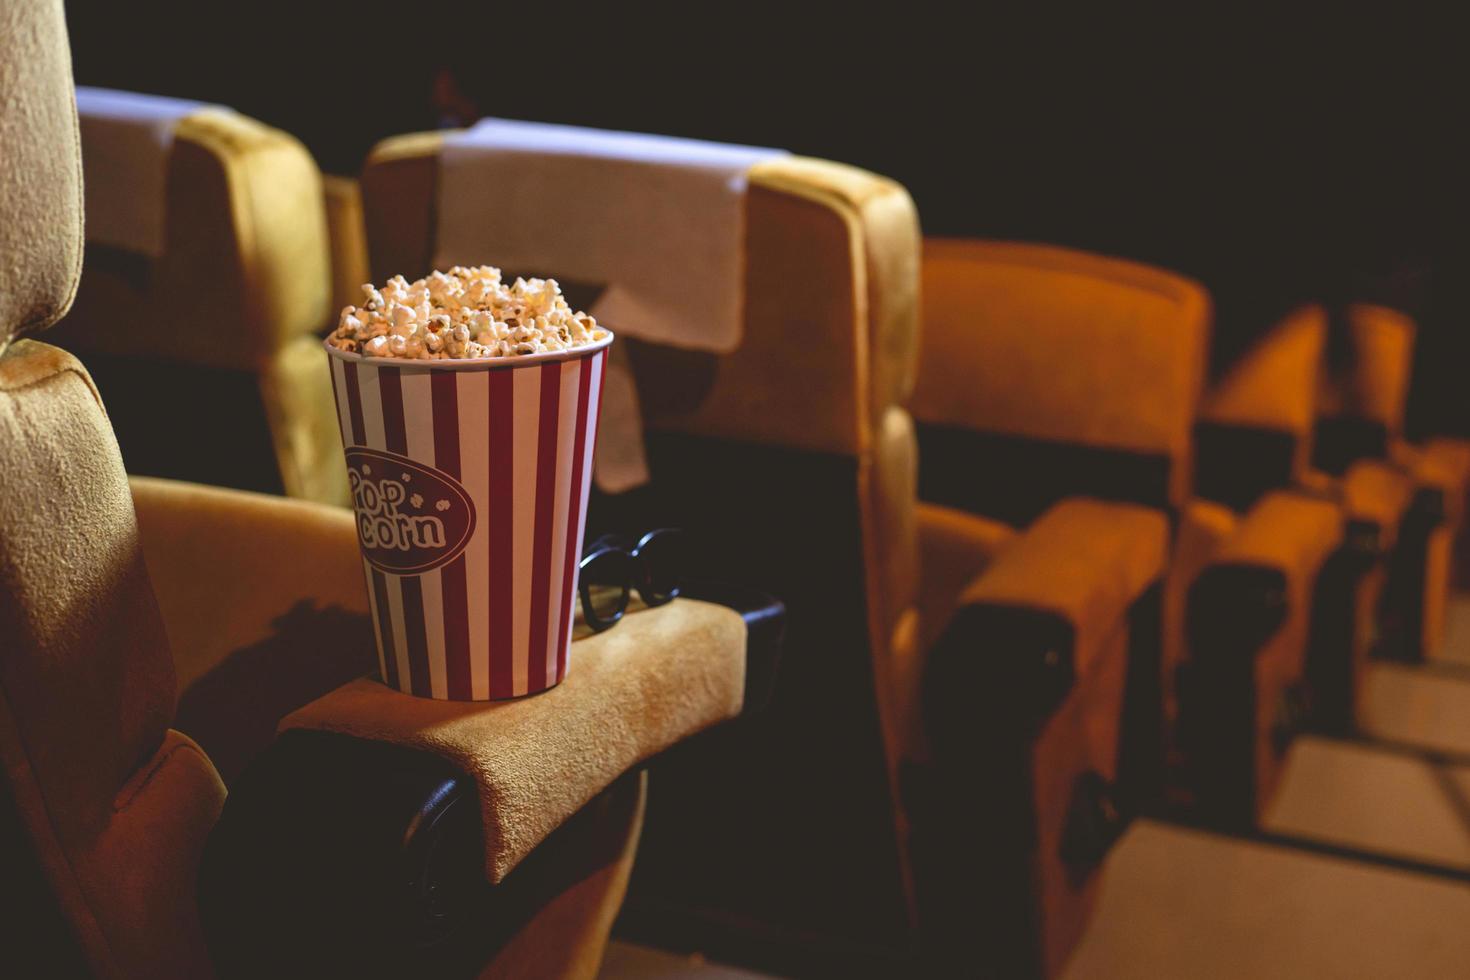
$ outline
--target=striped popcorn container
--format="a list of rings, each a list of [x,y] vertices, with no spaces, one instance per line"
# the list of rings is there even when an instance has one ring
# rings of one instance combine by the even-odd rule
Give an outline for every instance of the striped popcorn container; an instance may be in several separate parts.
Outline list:
[[[366,357],[332,348],[328,351],[383,682],[415,696],[454,700],[500,699],[536,693],[560,683],[567,671],[602,381],[611,336],[593,346],[511,359],[414,361]]]

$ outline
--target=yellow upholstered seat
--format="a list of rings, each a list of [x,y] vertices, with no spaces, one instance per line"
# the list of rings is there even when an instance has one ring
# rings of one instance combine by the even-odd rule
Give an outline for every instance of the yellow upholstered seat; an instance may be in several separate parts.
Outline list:
[[[130,482],[95,385],[74,355],[19,335],[44,329],[65,314],[77,287],[82,255],[82,174],[63,12],[59,0],[23,0],[0,13],[12,49],[0,64],[0,132],[7,152],[0,196],[0,439],[8,477],[0,503],[0,865],[0,902],[8,919],[0,975],[206,978],[240,968],[205,937],[199,901],[202,855],[218,841],[221,814],[229,815],[224,781],[210,756],[216,750],[230,775],[272,741],[280,716],[370,668],[372,651],[355,524],[345,509],[165,481]],[[514,882],[475,908],[475,959],[458,967],[483,976],[595,976],[630,873],[642,822],[645,780],[632,771],[615,780],[526,857]],[[328,880],[308,881],[308,868],[288,867],[267,882],[273,901],[322,894],[372,856],[354,851]],[[278,801],[288,825],[255,829],[275,853],[320,849],[331,842],[292,840],[310,818],[290,795]],[[250,946],[301,969],[305,949],[240,921]],[[275,153],[280,141],[243,123],[216,137]],[[484,890],[483,854],[449,847],[435,862],[469,859],[470,880]],[[428,954],[387,928],[369,939],[414,957]],[[656,642],[635,615],[622,628],[627,646]],[[321,837],[371,822],[375,814],[359,806]],[[334,947],[317,953],[343,974],[355,948]],[[314,908],[300,935],[309,943],[329,910]],[[232,340],[260,354],[277,349],[258,334]],[[407,865],[378,868],[398,891]],[[724,654],[738,661],[744,636],[728,635]],[[403,770],[390,767],[370,773],[375,786]],[[556,717],[548,712],[542,737],[556,739]],[[311,774],[314,784],[340,775],[326,767]]]
[[[748,582],[784,599],[789,615],[783,663],[768,712],[709,748],[714,756],[694,766],[669,758],[656,771],[650,821],[683,829],[646,845],[626,916],[632,930],[668,941],[671,905],[684,927],[747,934],[737,923],[764,923],[763,932],[827,936],[839,949],[904,948],[908,942],[907,872],[895,823],[897,756],[884,750],[884,736],[900,724],[888,677],[917,642],[919,580],[912,425],[900,404],[912,381],[917,323],[918,229],[910,197],[893,181],[839,164],[791,157],[756,164],[749,172],[745,208],[743,334],[736,350],[718,355],[620,339],[636,382],[652,477],[648,487],[619,496],[594,496],[589,532],[671,524],[685,527],[701,541],[692,574]],[[373,278],[424,275],[434,254],[441,133],[390,139],[374,149],[360,177]],[[861,852],[872,872],[854,879],[843,869]]]

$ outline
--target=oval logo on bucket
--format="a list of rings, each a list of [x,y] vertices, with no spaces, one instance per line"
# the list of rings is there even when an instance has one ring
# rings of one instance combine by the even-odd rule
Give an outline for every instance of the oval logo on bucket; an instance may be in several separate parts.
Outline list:
[[[448,563],[463,552],[472,536],[476,521],[475,507],[467,492],[455,479],[440,471],[392,453],[353,446],[345,452],[360,544],[365,558],[379,570],[398,575],[423,573]]]

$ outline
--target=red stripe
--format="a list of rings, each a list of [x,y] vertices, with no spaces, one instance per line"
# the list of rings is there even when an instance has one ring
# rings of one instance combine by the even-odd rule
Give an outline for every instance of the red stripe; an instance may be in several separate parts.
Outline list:
[[[457,388],[457,373],[449,371],[437,371],[430,374],[434,439],[435,467],[458,480],[461,474]]]
[[[387,591],[386,579],[382,571],[372,570],[372,581],[381,639],[385,673],[384,682],[395,690],[399,689],[396,655]]]
[[[447,694],[453,700],[468,700],[473,698],[469,632],[469,617],[465,559],[462,555],[441,569],[442,595]],[[432,407],[436,468],[458,480],[461,474],[457,388],[457,374],[449,371],[431,372]]]
[[[489,563],[488,583],[489,636],[490,698],[506,698],[514,695],[513,669],[514,643],[512,601],[514,550],[513,531],[514,509],[514,369],[488,371],[488,411],[489,499],[485,522]]]
[[[560,404],[560,384],[561,362],[552,362],[541,366],[540,409],[533,535],[528,682],[528,690],[537,691],[546,687],[550,591],[550,570],[552,558],[552,522],[555,499],[557,451]]]
[[[346,383],[351,429],[352,445],[365,445],[363,412],[357,364],[349,361],[344,363],[344,376]]]
[[[416,574],[398,577],[402,598],[406,651],[410,670],[411,690],[415,696],[430,697],[432,693],[428,661],[427,641],[421,579]]]
[[[401,368],[384,366],[378,369],[380,396],[384,424],[385,446],[388,451],[402,455],[407,455],[405,422],[401,384]]]
[[[562,618],[557,639],[558,661],[558,679],[566,674],[568,650],[568,638],[572,617],[570,610],[576,583],[577,566],[582,546],[578,534],[584,502],[581,490],[583,475],[591,378],[595,364],[591,358],[581,360],[577,398],[576,423],[568,518],[561,599]]]

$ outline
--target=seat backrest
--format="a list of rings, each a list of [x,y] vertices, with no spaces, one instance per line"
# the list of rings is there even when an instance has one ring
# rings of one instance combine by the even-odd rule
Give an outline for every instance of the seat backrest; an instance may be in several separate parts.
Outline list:
[[[1024,525],[1064,496],[1087,495],[1165,507],[1181,505],[1190,493],[1193,425],[1203,384],[1211,309],[1206,291],[1186,278],[1143,265],[1052,246],[969,240],[927,239],[923,259],[923,333],[918,380],[910,407],[920,428],[922,498]]]
[[[1196,493],[1243,512],[1267,491],[1303,480],[1311,464],[1321,370],[1327,335],[1327,313],[1320,305],[1304,305],[1288,313],[1224,370],[1205,396],[1197,432]]]
[[[1352,304],[1345,308],[1329,337],[1324,368],[1320,374],[1316,463],[1328,472],[1341,473],[1357,458],[1386,455],[1392,442],[1403,435],[1413,364],[1417,327],[1412,318],[1397,310],[1370,304]]]
[[[345,479],[332,427],[332,401],[317,347],[308,341],[327,327],[331,314],[332,272],[321,174],[306,149],[295,138],[227,109],[101,91],[107,102],[84,98],[81,131],[89,206],[100,220],[88,225],[87,262],[74,307],[53,333],[55,342],[85,359],[103,396],[132,471],[345,503]],[[183,441],[199,447],[188,455],[173,451]]]
[[[7,911],[0,972],[24,974],[30,962],[65,971],[80,948],[90,969],[107,975],[208,974],[189,923],[192,885],[169,864],[188,855],[155,861],[153,850],[171,846],[171,820],[159,818],[160,795],[180,790],[176,766],[159,776],[157,791],[143,788],[165,767],[160,751],[168,741],[175,679],[164,630],[145,569],[126,475],[102,405],[87,374],[69,354],[18,335],[40,331],[65,313],[76,287],[82,253],[82,177],[63,12],[59,0],[22,0],[0,10],[0,31],[12,46],[0,65],[0,135],[5,147],[5,177],[0,186],[0,364],[0,449],[7,469],[0,505],[0,850],[7,873],[0,875],[0,903]],[[164,804],[182,812],[198,805],[183,793]]]
[[[686,906],[737,912],[748,920],[875,943],[906,930],[902,867],[889,808],[895,774],[884,689],[892,655],[915,634],[912,605],[917,587],[913,516],[916,457],[912,425],[901,404],[912,382],[917,321],[918,229],[912,202],[901,186],[869,173],[824,161],[785,157],[751,168],[745,206],[744,328],[740,347],[727,354],[695,352],[623,340],[636,379],[653,479],[647,488],[596,501],[588,530],[674,524],[698,533],[708,573],[763,588],[785,600],[790,615],[783,664],[770,707],[750,728],[716,735],[722,747],[704,747],[697,765],[657,774],[651,823],[662,806],[685,814],[644,843],[634,894],[657,892]],[[361,179],[374,280],[425,274],[435,251],[440,134],[396,137],[374,149]],[[548,236],[576,233],[551,226]]]

